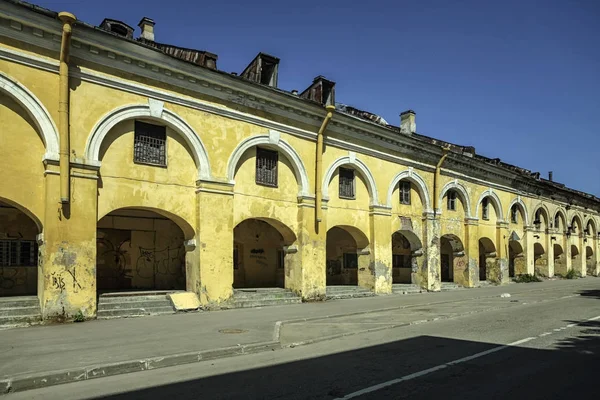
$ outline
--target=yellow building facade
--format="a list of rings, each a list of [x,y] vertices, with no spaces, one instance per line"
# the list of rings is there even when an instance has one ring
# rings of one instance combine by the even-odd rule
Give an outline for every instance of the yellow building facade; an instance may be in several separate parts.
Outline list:
[[[277,59],[260,54],[240,76],[216,70],[216,56],[154,42],[154,23],[148,19],[141,20],[142,39],[134,39],[127,25],[109,19],[99,28],[50,11],[31,8],[19,2],[0,2],[0,292],[0,296],[37,295],[44,319],[96,316],[98,294],[111,291],[182,290],[195,293],[204,307],[217,307],[231,298],[234,288],[281,287],[299,294],[305,301],[324,300],[327,285],[356,285],[380,294],[390,294],[394,283],[409,283],[436,292],[445,281],[472,288],[484,281],[502,284],[523,273],[552,276],[573,270],[582,276],[598,274],[600,199],[575,191],[528,171],[477,155],[473,149],[418,135],[412,110],[402,114],[400,128],[384,124],[347,107],[325,108],[334,105],[334,83],[319,76],[304,93],[288,92],[276,88]]]

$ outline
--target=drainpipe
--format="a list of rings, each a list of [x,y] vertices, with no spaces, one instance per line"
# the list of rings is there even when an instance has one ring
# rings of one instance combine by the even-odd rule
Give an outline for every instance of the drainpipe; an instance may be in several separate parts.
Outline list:
[[[334,104],[326,106],[327,113],[318,132],[317,140],[316,157],[315,185],[316,201],[315,205],[316,209],[316,227],[318,232],[319,223],[322,221],[322,211],[321,207],[322,199],[322,189],[321,185],[322,165],[323,143],[323,136],[329,122],[333,116],[333,112],[335,108]]]
[[[434,179],[434,214],[437,213],[439,206],[438,202],[439,194],[439,185],[441,174],[441,167],[447,156],[450,148],[448,147],[442,147],[442,156],[436,166],[435,174]]]
[[[76,21],[76,17],[72,14],[67,12],[61,12],[57,15],[63,24],[60,54],[59,77],[59,123],[60,145],[60,195],[61,203],[70,203],[70,191],[69,187],[70,173],[70,145],[69,122],[69,72],[68,70],[69,52],[72,30],[72,24]]]

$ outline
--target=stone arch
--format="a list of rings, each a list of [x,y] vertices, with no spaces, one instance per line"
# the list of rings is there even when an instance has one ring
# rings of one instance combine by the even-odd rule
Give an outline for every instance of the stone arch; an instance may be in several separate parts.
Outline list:
[[[100,166],[100,151],[102,143],[113,127],[122,121],[140,118],[157,121],[168,126],[176,132],[180,134],[191,151],[195,163],[198,169],[198,179],[211,180],[211,170],[207,152],[205,147],[197,133],[179,116],[175,113],[163,107],[162,102],[150,100],[149,104],[138,104],[128,105],[114,109],[100,119],[94,127],[91,134],[88,138],[85,149],[85,157],[88,162]]]
[[[26,207],[20,204],[5,197],[0,197],[0,203],[5,203],[12,207],[13,207],[20,211],[34,222],[37,228],[39,233],[43,233],[43,225],[40,218],[33,212]]]
[[[442,236],[443,239],[448,240],[448,241],[454,253],[459,253],[464,251],[464,246],[460,238],[457,236],[453,234],[446,234]]]
[[[577,245],[571,244],[571,258],[573,259],[577,259],[577,258],[580,254],[579,249]]]
[[[0,73],[0,92],[4,92],[9,96],[17,101],[26,111],[36,125],[36,127],[46,148],[45,159],[55,160],[59,160],[59,137],[58,130],[48,111],[37,97],[24,86],[19,83],[14,79],[1,72]]]
[[[351,235],[356,243],[358,249],[366,249],[369,245],[369,240],[367,236],[360,229],[353,226],[345,225],[337,225],[328,229],[329,230],[333,228],[338,228],[342,229]]]
[[[466,277],[468,273],[468,267],[467,256],[465,255],[464,246],[461,240],[458,236],[451,234],[446,234],[440,237],[440,280],[443,282],[452,282],[464,286],[468,284]]]
[[[544,222],[545,220],[546,227],[549,227],[550,221],[549,219],[551,214],[550,213],[548,207],[544,204],[542,203],[535,207],[532,215],[533,220],[535,221],[538,211],[540,211],[540,216],[541,214],[544,218]]]
[[[523,221],[525,226],[529,226],[529,217],[526,205],[523,201],[520,196],[511,201],[508,208],[508,215],[510,216],[511,211],[512,207],[516,205],[520,211],[522,215]]]
[[[409,230],[399,230],[395,232],[394,233],[394,234],[398,233],[404,236],[410,245],[410,250],[413,252],[422,249],[422,243],[420,239],[413,231]]]
[[[141,210],[153,212],[171,220],[176,224],[177,224],[182,231],[186,240],[194,240],[195,234],[195,229],[182,217],[178,215],[168,211],[158,208],[154,207],[140,206],[131,206],[125,205],[111,210],[102,215],[98,215],[98,222],[107,215],[113,212],[125,209],[136,210]]]
[[[497,194],[492,189],[488,189],[481,194],[478,201],[476,209],[476,215],[478,219],[480,214],[479,215],[480,206],[482,202],[486,197],[490,198],[492,204],[495,210],[497,219],[499,222],[504,221],[502,204]]]
[[[284,241],[284,245],[289,246],[296,242],[297,237],[293,230],[286,225],[282,222],[276,219],[263,217],[254,217],[248,219],[254,219],[259,220],[265,222],[271,226],[280,233]]]
[[[299,195],[309,195],[310,191],[309,186],[308,174],[300,156],[292,146],[285,141],[279,138],[279,133],[272,130],[270,134],[258,135],[247,138],[238,144],[229,158],[227,169],[227,177],[230,182],[234,184],[235,171],[240,159],[245,152],[252,147],[261,146],[279,151],[284,154],[289,161],[293,168],[294,172],[299,188]]]
[[[441,205],[446,194],[450,190],[455,190],[462,203],[466,213],[465,217],[472,218],[470,197],[468,192],[464,185],[456,180],[446,183],[440,192],[440,195],[438,201],[439,210],[436,210],[437,213],[441,215]]]
[[[586,220],[583,228],[588,230],[588,235],[593,236],[591,237],[595,238],[597,234],[597,227],[595,219],[591,216],[589,216]]]
[[[425,212],[432,212],[432,207],[429,192],[427,185],[423,178],[416,172],[411,169],[408,169],[397,174],[392,181],[387,194],[387,206],[392,208],[392,199],[393,193],[395,189],[399,182],[403,180],[407,180],[414,184],[418,189],[422,202],[425,207]]]
[[[575,232],[577,235],[582,234],[583,229],[583,222],[582,218],[580,214],[576,212],[575,212],[571,214],[570,223],[572,233],[575,226],[573,225],[577,224],[577,229]]]
[[[566,217],[566,213],[562,208],[558,208],[554,214],[552,222],[553,226],[554,229],[558,229],[555,223],[557,215],[560,219],[561,223],[562,224],[560,228],[564,231],[566,230],[567,221]]]
[[[355,155],[351,154],[352,155],[337,158],[330,166],[324,175],[322,186],[322,192],[324,201],[328,199],[328,187],[336,170],[345,165],[350,165],[360,172],[367,184],[367,188],[371,201],[371,205],[377,205],[379,204],[377,187],[372,173],[368,167],[361,160],[357,159]]]

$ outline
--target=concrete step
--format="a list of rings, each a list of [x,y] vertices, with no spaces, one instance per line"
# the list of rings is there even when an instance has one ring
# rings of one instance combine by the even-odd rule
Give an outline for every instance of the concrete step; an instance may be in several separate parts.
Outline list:
[[[122,318],[155,315],[174,314],[175,312],[172,306],[166,307],[156,307],[144,309],[145,308],[128,308],[108,310],[99,310],[97,313],[97,319],[103,319]]]
[[[392,287],[392,293],[395,294],[415,294],[425,292],[418,285],[408,284],[393,284]]]
[[[303,302],[299,296],[294,298],[256,299],[247,299],[241,300],[235,299],[224,308],[248,308],[259,307],[272,306],[294,304],[300,304]]]
[[[292,304],[298,304],[302,302],[301,297],[291,291],[291,290],[279,288],[249,288],[245,289],[235,289],[232,297],[223,308],[242,308],[259,307]]]
[[[441,291],[448,291],[459,290],[464,289],[464,287],[454,283],[446,282],[442,282],[441,285]]]
[[[326,286],[326,297],[328,300],[345,299],[353,298],[372,297],[376,295],[373,291],[359,286],[349,285],[343,285],[337,286]]]
[[[10,316],[33,315],[39,315],[40,311],[39,306],[34,306],[30,307],[0,307],[0,317]]]
[[[37,314],[26,315],[24,314],[16,316],[0,316],[0,330],[8,329],[18,327],[23,327],[28,326],[33,324],[37,324],[41,322],[41,316],[38,312]]]
[[[136,302],[149,301],[164,300],[168,301],[167,294],[159,294],[157,295],[142,295],[120,296],[106,296],[102,295],[98,298],[99,303],[108,304],[113,303]]]
[[[0,309],[4,308],[21,307],[39,307],[39,299],[35,296],[16,296],[12,297],[0,297]]]
[[[138,301],[134,301],[112,302],[107,303],[103,302],[98,304],[98,311],[112,310],[119,309],[148,309],[159,307],[170,307],[171,305],[170,300],[166,299],[153,299]]]
[[[38,298],[35,296],[17,296],[13,297],[0,297],[0,329],[6,329],[27,326],[41,322],[41,312]]]
[[[258,290],[238,289],[234,289],[234,298],[239,299],[251,299],[259,297],[280,298],[294,298],[298,297],[296,294],[289,290],[279,289],[281,290]]]

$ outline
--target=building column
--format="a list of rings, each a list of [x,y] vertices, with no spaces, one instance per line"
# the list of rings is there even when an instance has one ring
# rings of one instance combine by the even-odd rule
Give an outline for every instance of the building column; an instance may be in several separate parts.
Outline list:
[[[441,287],[441,267],[440,244],[440,219],[436,217],[433,212],[425,212],[423,215],[423,243],[424,247],[423,252],[425,256],[420,258],[424,261],[419,265],[415,276],[414,283],[418,284],[421,288],[430,291],[440,291]]]
[[[188,290],[194,291],[199,297],[201,304],[208,307],[215,306],[231,297],[233,292],[233,242],[234,238],[233,213],[233,186],[227,183],[207,182],[199,182],[196,192],[197,218],[196,245],[189,257],[197,261],[190,261],[191,268],[197,269],[188,275]]]
[[[488,270],[488,278],[490,281],[502,284],[509,282],[508,257],[509,223],[502,221],[497,223],[496,236],[496,258],[494,264],[493,262],[494,267]],[[529,273],[533,257],[529,257],[529,252],[525,252],[527,258],[526,262],[528,273]],[[532,265],[530,270],[533,271]]]
[[[464,281],[465,287],[475,287],[479,285],[479,247],[478,220],[473,218],[465,218],[465,246],[467,258],[468,258],[466,280]]]
[[[551,235],[549,234],[547,230],[546,229],[545,238],[546,239],[544,243],[546,248],[547,260],[547,269],[548,277],[553,277],[555,273],[554,247],[551,239]]]
[[[38,290],[43,318],[48,319],[66,320],[71,319],[80,312],[87,318],[94,317],[96,313],[96,242],[97,212],[97,167],[82,165],[70,165],[70,186],[71,194],[70,203],[61,204],[59,188],[60,177],[58,164],[46,164],[46,205],[43,234],[37,239],[40,245],[39,260]]]
[[[386,207],[371,207],[370,216],[370,262],[369,269],[374,278],[373,289],[377,294],[388,294],[392,292],[392,255],[391,210]]]
[[[572,261],[571,242],[570,237],[563,233],[562,237],[563,239],[563,246],[565,257],[565,273],[566,273],[572,269]]]
[[[587,273],[586,262],[586,251],[583,232],[578,233],[578,240],[579,256],[580,260],[579,261],[579,265],[574,267],[577,271],[583,277],[585,277]]]
[[[533,275],[535,272],[535,245],[533,226],[524,226],[524,234],[523,247],[525,271],[528,274]],[[506,281],[508,282],[508,278]]]
[[[598,240],[598,236],[597,236],[593,238],[594,244],[593,248],[592,246],[594,253],[595,267],[595,271],[594,275],[596,276],[600,275],[600,259],[598,251],[600,250],[600,240]]]

